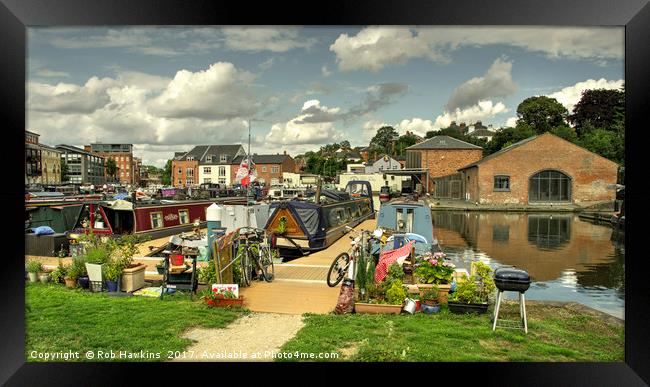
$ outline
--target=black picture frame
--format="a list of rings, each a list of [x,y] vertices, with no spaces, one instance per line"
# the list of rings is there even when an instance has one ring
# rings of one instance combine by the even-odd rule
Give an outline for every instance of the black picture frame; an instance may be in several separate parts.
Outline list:
[[[26,26],[149,25],[185,25],[202,24],[225,25],[528,25],[625,26],[626,128],[626,178],[635,182],[626,192],[628,212],[626,239],[625,363],[505,363],[501,364],[447,363],[401,365],[404,369],[394,374],[406,383],[442,381],[440,374],[453,378],[447,383],[468,382],[526,385],[642,385],[650,382],[648,297],[650,288],[645,269],[647,258],[641,253],[642,209],[640,183],[642,178],[643,132],[648,130],[645,115],[650,109],[648,86],[650,70],[650,7],[647,0],[577,0],[423,1],[344,1],[321,3],[266,2],[260,3],[166,0],[129,1],[125,0],[0,0],[0,80],[1,117],[4,128],[5,177],[0,196],[4,210],[4,263],[1,272],[4,294],[1,298],[0,329],[2,340],[0,347],[0,383],[11,385],[70,384],[126,384],[126,373],[136,373],[151,383],[176,375],[206,376],[213,378],[218,367],[210,364],[184,364],[191,369],[179,371],[169,364],[46,363],[25,363],[25,309],[23,273],[24,237],[14,223],[21,213],[24,200],[21,182],[25,171],[13,165],[23,161],[25,120]],[[355,372],[380,378],[385,375],[386,365],[360,364],[343,364],[343,375]],[[290,379],[313,378],[315,372],[324,373],[327,366],[301,363],[302,375]],[[287,364],[262,365],[282,377]],[[230,377],[252,381],[265,373],[244,375],[239,372]],[[344,383],[345,378],[329,373],[331,382]]]

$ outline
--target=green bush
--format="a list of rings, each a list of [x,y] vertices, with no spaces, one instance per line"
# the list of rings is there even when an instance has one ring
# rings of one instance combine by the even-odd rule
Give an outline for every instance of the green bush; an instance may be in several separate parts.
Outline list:
[[[97,246],[89,245],[91,246],[86,246],[85,251],[84,257],[86,262],[92,264],[104,264],[108,262],[110,257],[110,253],[111,253],[109,249],[103,246]]]
[[[401,305],[407,296],[407,293],[405,289],[401,280],[394,280],[386,292],[386,301],[390,304],[394,305],[399,304]]]
[[[117,262],[110,262],[104,269],[104,276],[106,280],[111,281],[117,281],[117,280],[122,273],[123,268],[121,264]]]
[[[27,263],[26,267],[28,272],[33,273],[43,272],[43,267],[41,262],[34,260],[32,260]]]

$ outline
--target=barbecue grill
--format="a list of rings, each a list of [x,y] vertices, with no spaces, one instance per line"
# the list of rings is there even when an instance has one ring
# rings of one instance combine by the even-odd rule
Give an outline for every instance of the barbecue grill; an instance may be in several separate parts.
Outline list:
[[[503,267],[495,270],[494,275],[494,281],[498,291],[494,312],[493,325],[493,330],[496,329],[498,317],[502,296],[504,291],[513,291],[519,293],[519,310],[521,323],[525,332],[527,333],[527,321],[525,305],[525,299],[524,295],[525,291],[529,289],[531,280],[529,274],[525,270],[517,269],[513,267]],[[501,326],[510,328],[512,326]]]

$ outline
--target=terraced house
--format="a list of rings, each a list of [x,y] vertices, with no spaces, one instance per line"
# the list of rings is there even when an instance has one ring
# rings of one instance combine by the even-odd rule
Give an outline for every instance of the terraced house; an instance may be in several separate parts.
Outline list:
[[[175,154],[175,157],[172,162],[172,184],[178,188],[194,187],[204,183],[216,183],[226,185],[232,185],[235,174],[232,171],[231,165],[234,158],[245,155],[245,151],[242,145],[198,145],[188,152]]]

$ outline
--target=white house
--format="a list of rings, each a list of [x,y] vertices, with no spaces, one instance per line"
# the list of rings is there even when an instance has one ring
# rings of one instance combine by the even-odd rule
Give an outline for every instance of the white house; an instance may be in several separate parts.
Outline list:
[[[373,163],[365,168],[365,173],[371,173],[380,172],[388,170],[397,170],[401,169],[401,164],[396,160],[388,155],[384,155]]]

